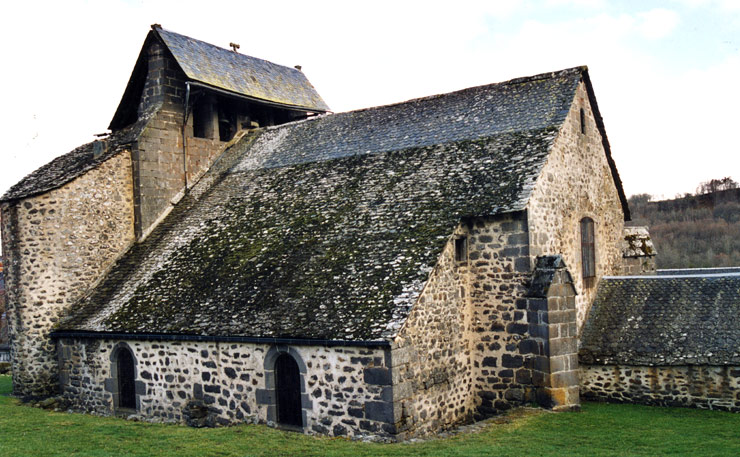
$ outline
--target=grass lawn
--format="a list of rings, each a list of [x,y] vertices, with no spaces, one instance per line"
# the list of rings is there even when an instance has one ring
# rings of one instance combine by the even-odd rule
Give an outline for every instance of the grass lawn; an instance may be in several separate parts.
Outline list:
[[[416,456],[655,456],[664,455],[687,456],[740,456],[740,414],[684,409],[586,403],[581,413],[551,413],[533,410],[519,410],[508,418],[491,424],[481,432],[420,443],[370,444],[335,438],[313,437],[253,425],[208,429],[194,429],[181,426],[150,424],[78,414],[56,413],[19,405],[17,400],[7,396],[11,389],[10,377],[0,377],[0,421],[0,456],[257,456]]]

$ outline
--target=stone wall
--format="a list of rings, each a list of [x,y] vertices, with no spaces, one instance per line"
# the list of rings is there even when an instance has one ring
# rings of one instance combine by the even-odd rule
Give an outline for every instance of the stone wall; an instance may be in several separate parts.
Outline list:
[[[225,144],[217,139],[193,137],[193,117],[189,116],[184,127],[185,113],[185,94],[187,78],[167,49],[156,40],[152,40],[148,52],[148,71],[139,107],[140,113],[153,109],[157,110],[155,116],[147,125],[133,149],[134,169],[133,177],[136,200],[136,233],[138,239],[144,238],[169,211],[182,195],[187,187],[191,187],[224,149]]]
[[[133,242],[133,198],[131,182],[131,154],[125,150],[92,170],[59,188],[41,195],[3,204],[2,209],[3,252],[6,262],[8,297],[8,312],[11,330],[14,394],[25,397],[50,395],[56,391],[56,354],[53,342],[48,337],[48,333],[61,314],[104,274],[112,264]]]
[[[394,421],[400,436],[422,435],[440,430],[470,419],[474,410],[473,374],[472,369],[472,336],[470,332],[471,311],[469,300],[468,282],[470,261],[455,261],[455,239],[465,237],[471,240],[467,226],[460,226],[450,239],[415,305],[395,341],[391,359],[393,371],[393,397],[396,415]]]
[[[533,299],[528,297],[531,278],[526,211],[464,223],[456,229],[396,340],[392,351],[394,418],[399,437],[423,435],[470,420],[484,418],[526,402],[535,402],[539,391],[546,407],[578,404],[574,290],[567,289],[565,279],[559,276],[549,298]],[[455,260],[455,239],[467,236],[468,248],[467,261]],[[545,330],[532,332],[530,317],[545,325]],[[544,307],[534,306],[544,302]]]
[[[690,407],[740,412],[740,367],[736,366],[650,366],[581,365],[580,373],[582,398],[591,401],[623,402],[652,405]]]
[[[656,251],[649,233],[647,227],[636,227],[624,227],[624,237],[622,241],[622,262],[621,275],[652,275],[656,274]]]
[[[529,324],[529,339],[520,342],[520,350],[528,360],[526,366],[531,368],[532,383],[535,388],[536,402],[542,406],[558,410],[569,410],[578,409],[580,402],[579,393],[578,348],[575,293],[573,282],[561,256],[539,257],[527,299],[527,312]]]
[[[4,277],[2,257],[0,255],[0,346],[7,345],[9,342],[9,334],[6,311],[6,303],[5,282]],[[0,227],[2,227],[2,221],[0,218]]]
[[[470,279],[471,329],[473,336],[473,362],[475,418],[480,419],[535,399],[532,384],[531,368],[520,351],[520,343],[527,339],[529,331],[526,308],[527,284],[531,278],[531,271],[527,212],[504,214],[496,218],[477,221],[471,229]]]
[[[266,344],[176,341],[156,342],[60,338],[59,359],[63,394],[77,409],[104,414],[114,414],[116,394],[114,367],[116,348],[123,344],[132,351],[137,362],[137,415],[143,419],[181,423],[192,422],[192,411],[199,410],[205,425],[230,424],[248,421],[275,422],[274,364],[277,353],[287,352],[300,361],[304,431],[339,436],[373,435],[397,440],[432,433],[477,418],[482,418],[525,403],[540,400],[549,408],[570,404],[572,387],[566,379],[575,369],[575,298],[563,264],[544,298],[531,297],[526,213],[522,212],[463,223],[456,229],[409,317],[390,348],[373,347],[272,346]],[[467,238],[467,258],[456,259],[456,239]]]
[[[137,411],[118,411],[147,421],[181,423],[210,426],[252,422],[277,422],[274,363],[278,353],[288,353],[297,361],[300,368],[301,396],[304,432],[339,436],[362,436],[367,435],[391,437],[393,433],[389,349],[381,347],[311,346],[299,345],[281,346],[241,342],[193,341],[148,341],[97,339],[60,338],[58,343],[61,387],[63,395],[76,409],[105,415],[116,414],[115,400],[117,380],[114,373],[116,350],[124,346],[132,351],[136,366],[136,395]]]
[[[595,122],[584,83],[581,83],[566,120],[557,137],[551,154],[534,188],[528,205],[531,256],[562,254],[574,281],[576,293],[578,328],[582,326],[596,292],[597,280],[600,276],[620,274],[622,255],[621,247],[624,216],[621,204],[602,143],[602,139]],[[579,220],[588,216],[595,222],[596,272],[595,278],[583,279],[582,274]],[[582,108],[585,115],[585,133],[581,133],[580,114]]]
[[[622,260],[621,271],[619,274],[626,276],[641,275],[655,275],[657,272],[655,257],[624,257]]]

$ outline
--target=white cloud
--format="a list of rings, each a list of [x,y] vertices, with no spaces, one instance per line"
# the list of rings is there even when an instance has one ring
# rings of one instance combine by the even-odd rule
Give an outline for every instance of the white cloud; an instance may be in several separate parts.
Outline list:
[[[601,8],[607,5],[606,0],[546,0],[544,5],[558,7],[567,6],[571,6],[589,8]]]
[[[710,68],[693,70],[673,77],[659,74],[645,74],[641,85],[631,87],[629,99],[617,107],[616,115],[629,121],[606,126],[617,135],[611,136],[614,148],[627,156],[628,163],[618,163],[627,173],[621,173],[628,194],[644,192],[671,197],[678,193],[691,191],[702,181],[727,176],[740,177],[740,146],[731,139],[737,128],[736,106],[740,106],[740,90],[734,82],[740,72],[740,58],[734,57]]]
[[[670,10],[658,8],[642,13],[638,14],[639,21],[638,28],[646,38],[653,39],[658,39],[663,38],[671,34],[676,28],[680,22],[680,17],[677,12]]]
[[[740,11],[740,0],[721,0],[718,2],[721,8],[728,11]]]
[[[740,11],[740,0],[671,0],[675,3],[685,6],[693,8],[712,7],[716,7],[722,10],[729,11]]]
[[[599,1],[570,0],[499,2],[482,1],[378,2],[214,2],[206,8],[196,0],[147,2],[69,0],[44,4],[19,2],[5,8],[0,37],[3,60],[13,63],[13,70],[0,72],[0,82],[6,90],[0,124],[6,127],[0,167],[0,193],[42,164],[84,142],[105,129],[116,108],[150,24],[158,21],[166,28],[226,47],[231,40],[240,43],[242,52],[286,65],[300,64],[332,109],[343,110],[388,103],[587,63],[627,192],[673,193],[692,190],[698,182],[725,172],[740,180],[740,172],[731,157],[712,155],[735,143],[732,137],[734,113],[728,111],[729,101],[739,106],[734,78],[740,73],[736,61],[728,60],[713,67],[688,73],[691,62],[682,62],[681,71],[665,70],[660,56],[650,54],[644,40],[670,37],[679,25],[680,15],[669,9],[598,14],[606,5]],[[567,19],[520,20],[525,13],[567,5],[583,7]],[[665,157],[691,159],[699,151],[711,159],[690,167]],[[670,173],[657,173],[665,167]]]

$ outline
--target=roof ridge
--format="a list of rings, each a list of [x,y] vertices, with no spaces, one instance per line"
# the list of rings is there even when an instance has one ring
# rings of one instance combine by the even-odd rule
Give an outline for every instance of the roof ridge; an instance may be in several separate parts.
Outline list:
[[[362,153],[349,156],[343,156],[323,158],[317,158],[312,160],[281,164],[264,166],[264,165],[254,168],[242,168],[239,161],[231,165],[225,172],[227,174],[237,174],[254,172],[256,170],[266,170],[276,168],[283,168],[292,167],[298,165],[313,164],[323,162],[329,162],[335,160],[342,160],[352,157],[378,155],[389,154],[412,149],[435,147],[444,147],[454,145],[460,145],[501,138],[517,135],[525,135],[531,138],[540,138],[545,139],[549,143],[548,150],[551,148],[556,136],[557,129],[550,126],[544,127],[534,127],[522,130],[511,130],[492,134],[475,138],[465,138],[451,139],[437,143],[433,143],[415,146],[408,146]],[[297,124],[311,121],[314,119],[303,119],[276,126],[271,126],[259,129],[263,133],[272,130],[278,130],[283,127],[293,126]],[[548,140],[547,135],[552,135]],[[334,116],[337,114],[332,114],[329,116]],[[251,145],[244,150],[246,151]]]
[[[547,72],[529,76],[519,77],[504,81],[473,86],[448,92],[429,95],[408,99],[403,101],[368,107],[347,111],[339,112],[334,114],[354,113],[391,107],[408,103],[416,102],[435,99],[457,94],[461,94],[469,91],[480,90],[499,86],[499,87],[541,80],[552,79],[556,77],[578,72],[588,71],[587,66],[583,65],[550,72]]]
[[[242,57],[257,60],[269,64],[289,69],[290,71],[302,73],[301,71],[296,69],[296,68],[281,64],[265,59],[235,51],[216,45],[207,41],[202,40],[167,29],[160,26],[152,29],[156,32],[164,32],[175,35],[204,44],[222,51],[235,54]],[[166,42],[165,45],[169,47]]]
[[[726,273],[718,273],[696,274],[680,274],[670,275],[666,274],[660,275],[640,275],[608,276],[603,276],[602,279],[610,280],[615,279],[665,279],[688,278],[712,278],[735,277],[740,277],[740,272],[728,272]]]

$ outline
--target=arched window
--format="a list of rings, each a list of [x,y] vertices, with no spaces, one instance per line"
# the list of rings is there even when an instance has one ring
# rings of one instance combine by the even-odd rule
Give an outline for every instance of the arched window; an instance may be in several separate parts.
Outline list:
[[[595,265],[595,247],[594,222],[591,218],[585,217],[580,221],[581,243],[582,265],[582,274],[583,278],[591,278],[596,276]]]
[[[296,427],[302,427],[301,382],[300,374],[298,365],[293,357],[287,353],[283,353],[275,360],[275,372],[277,415],[278,424]]]
[[[116,360],[118,392],[118,408],[136,409],[135,376],[135,364],[133,355],[129,349],[125,347],[120,347],[117,352]]]

